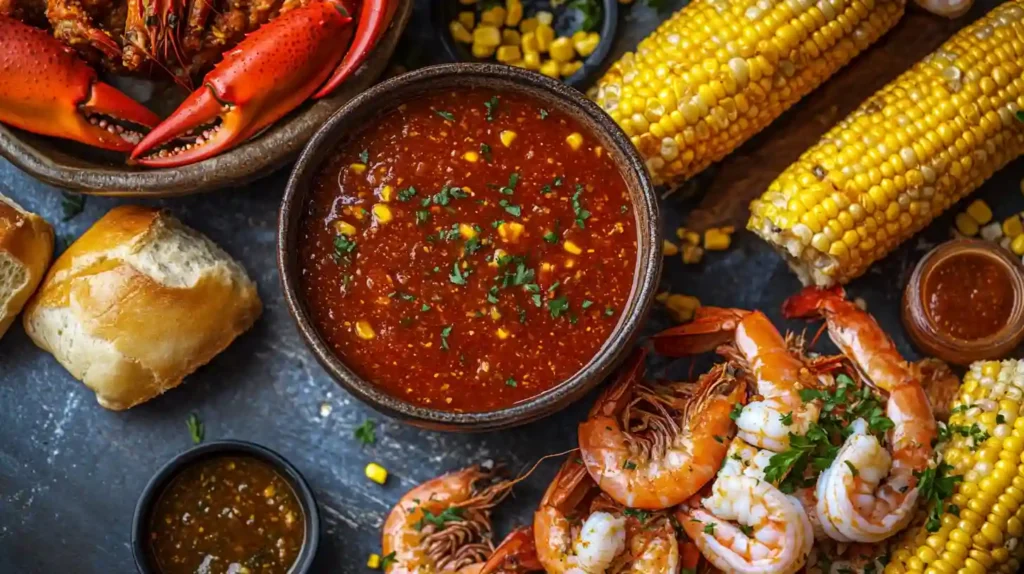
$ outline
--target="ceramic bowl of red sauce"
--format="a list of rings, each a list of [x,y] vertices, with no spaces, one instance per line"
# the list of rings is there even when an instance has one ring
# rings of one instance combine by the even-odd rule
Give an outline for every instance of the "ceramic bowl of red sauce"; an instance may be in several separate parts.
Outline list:
[[[495,64],[453,64],[422,69],[380,84],[346,106],[325,125],[305,149],[288,183],[279,219],[278,259],[286,300],[304,338],[328,373],[352,394],[386,414],[423,427],[448,430],[488,430],[526,423],[559,410],[592,389],[613,370],[633,341],[651,304],[660,271],[659,218],[655,194],[642,162],[627,138],[608,116],[578,92],[538,74]]]

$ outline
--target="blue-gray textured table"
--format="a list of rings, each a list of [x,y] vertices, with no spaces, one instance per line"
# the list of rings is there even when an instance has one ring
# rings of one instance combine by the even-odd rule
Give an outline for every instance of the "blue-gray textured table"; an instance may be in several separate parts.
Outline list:
[[[486,459],[502,460],[517,470],[545,455],[575,447],[575,427],[592,399],[528,427],[482,435],[454,435],[422,431],[388,422],[334,385],[303,345],[283,304],[274,258],[275,226],[278,203],[287,175],[284,171],[247,187],[180,199],[145,202],[167,208],[240,259],[258,285],[266,310],[254,328],[174,391],[129,411],[116,414],[99,407],[88,390],[30,342],[18,324],[0,342],[0,573],[125,573],[134,571],[128,537],[136,498],[154,471],[172,455],[192,445],[184,420],[195,411],[205,424],[207,439],[237,438],[258,442],[281,452],[305,474],[319,498],[324,527],[317,572],[363,572],[367,555],[379,551],[379,528],[390,507],[413,485],[447,470]],[[916,12],[907,16],[895,31],[757,138],[697,181],[695,199],[667,198],[663,203],[666,235],[684,221],[695,226],[745,222],[745,204],[819,135],[879,87],[935,47],[963,22],[950,23]],[[666,261],[662,287],[699,296],[705,304],[763,309],[778,320],[780,302],[800,285],[771,250],[747,232],[739,232],[730,251],[709,254],[701,265],[685,266],[676,257]],[[862,297],[909,356],[916,356],[906,342],[898,317],[900,291],[914,263],[927,247],[948,237],[952,214],[947,214],[849,288],[853,295]],[[74,238],[120,200],[90,197],[82,214],[63,223],[60,191],[39,183],[0,160],[0,189],[27,208],[40,213],[55,225],[59,237]],[[527,520],[556,465],[550,462],[535,473],[496,514],[501,532],[512,522]],[[1001,217],[1024,207],[1018,184],[1024,173],[1024,163],[1017,161],[979,191]],[[400,52],[410,66],[441,57],[429,30],[428,1],[418,1],[416,18]],[[622,53],[656,25],[655,12],[640,6],[626,10],[614,53]],[[353,430],[368,418],[378,421],[377,444],[365,448],[352,438]],[[384,487],[364,479],[363,466],[377,460],[391,472]],[[670,326],[662,311],[654,310],[648,332]],[[669,373],[685,370],[682,365],[668,365]]]

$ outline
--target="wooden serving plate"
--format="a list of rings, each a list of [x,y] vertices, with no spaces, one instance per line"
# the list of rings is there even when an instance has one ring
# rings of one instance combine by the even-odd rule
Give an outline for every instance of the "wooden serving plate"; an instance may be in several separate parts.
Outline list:
[[[159,197],[178,196],[242,185],[264,176],[294,160],[315,131],[338,109],[374,84],[383,73],[411,16],[413,0],[399,0],[399,7],[390,26],[361,68],[332,95],[317,101],[307,102],[263,132],[231,150],[210,159],[186,166],[164,169],[154,169],[125,165],[125,155],[95,149],[80,143],[41,136],[0,124],[0,155],[37,179],[55,186],[88,194],[137,197]]]

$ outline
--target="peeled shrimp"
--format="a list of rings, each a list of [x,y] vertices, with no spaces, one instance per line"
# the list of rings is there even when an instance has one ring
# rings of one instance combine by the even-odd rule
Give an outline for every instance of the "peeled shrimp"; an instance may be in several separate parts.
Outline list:
[[[916,474],[928,468],[933,452],[932,443],[936,436],[936,425],[928,399],[913,367],[904,360],[888,337],[870,315],[845,299],[841,288],[822,290],[810,288],[787,300],[783,310],[785,315],[803,317],[821,314],[826,318],[831,339],[873,385],[889,392],[885,415],[895,424],[888,434],[889,451],[867,429],[867,423],[860,419],[853,422],[853,433],[847,439],[830,467],[820,475],[816,487],[818,517],[829,536],[839,541],[878,542],[900,531],[911,521],[918,494]]]
[[[734,426],[729,415],[735,405],[741,403],[745,394],[745,386],[731,376],[722,364],[701,378],[694,392],[684,397],[670,396],[640,384],[644,355],[639,352],[631,361],[618,381],[604,393],[592,410],[588,419],[579,426],[578,434],[581,456],[590,474],[604,492],[622,506],[650,510],[660,510],[682,503],[714,477],[722,462]]]

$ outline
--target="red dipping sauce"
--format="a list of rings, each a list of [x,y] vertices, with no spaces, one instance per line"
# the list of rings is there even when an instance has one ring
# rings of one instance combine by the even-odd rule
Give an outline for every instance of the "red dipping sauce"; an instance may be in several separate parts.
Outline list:
[[[637,257],[637,233],[628,188],[613,160],[577,122],[522,95],[481,90],[433,93],[368,121],[364,130],[342,145],[317,176],[300,224],[300,288],[319,334],[354,372],[394,396],[420,406],[449,411],[476,412],[499,409],[536,396],[572,376],[594,356],[611,333],[632,289]]]
[[[970,340],[981,339],[997,332],[1007,324],[1014,305],[1013,283],[1005,265],[992,257],[978,253],[963,253],[939,262],[927,277],[924,284],[924,295],[927,300],[929,315],[935,326],[956,338]]]

